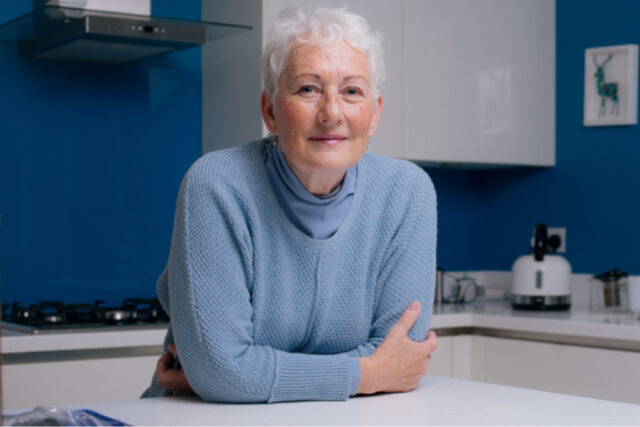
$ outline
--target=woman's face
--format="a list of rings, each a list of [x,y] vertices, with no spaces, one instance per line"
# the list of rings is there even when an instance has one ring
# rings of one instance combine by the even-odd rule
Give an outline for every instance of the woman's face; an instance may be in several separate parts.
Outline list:
[[[374,98],[373,89],[368,61],[365,56],[345,43],[321,47],[305,44],[294,45],[278,83],[278,92],[274,104],[262,93],[262,110],[266,125],[270,132],[278,136],[278,144],[294,174],[299,177],[316,172],[330,175],[334,173],[341,178],[344,171],[358,162],[368,145],[368,140],[375,132],[382,107],[382,97]]]

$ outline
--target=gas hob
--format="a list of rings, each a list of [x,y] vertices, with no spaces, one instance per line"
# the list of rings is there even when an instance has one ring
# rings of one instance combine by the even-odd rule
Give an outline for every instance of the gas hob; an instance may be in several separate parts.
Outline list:
[[[2,306],[2,327],[9,330],[30,334],[66,333],[77,332],[124,330],[158,328],[166,328],[170,319],[156,299],[126,298],[121,306],[104,307],[104,301],[98,300],[91,304],[67,304],[57,301],[43,301],[25,307],[16,302],[10,305],[6,304]]]

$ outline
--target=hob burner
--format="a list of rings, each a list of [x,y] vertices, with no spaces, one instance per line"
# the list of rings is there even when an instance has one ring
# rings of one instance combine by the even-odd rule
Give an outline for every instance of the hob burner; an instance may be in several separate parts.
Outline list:
[[[65,304],[59,301],[41,301],[37,304],[23,306],[16,302],[2,305],[2,326],[8,329],[35,334],[40,333],[50,333],[62,330],[69,331],[74,330],[85,331],[89,328],[143,328],[152,326],[165,327],[169,321],[169,316],[163,311],[158,299],[126,298],[121,306],[104,307],[105,301],[97,300],[92,304]]]

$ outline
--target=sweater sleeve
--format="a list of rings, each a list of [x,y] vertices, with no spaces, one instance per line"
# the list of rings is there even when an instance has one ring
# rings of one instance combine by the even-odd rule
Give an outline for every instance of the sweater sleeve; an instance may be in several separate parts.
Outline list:
[[[346,354],[351,357],[363,357],[372,354],[412,301],[417,300],[422,306],[420,316],[409,332],[409,337],[417,342],[425,340],[429,330],[432,313],[435,279],[437,224],[436,195],[432,182],[425,172],[414,167],[415,172],[403,183],[407,186],[409,180],[414,186],[411,201],[401,224],[386,250],[382,267],[378,275],[380,290],[368,341]]]
[[[250,235],[239,200],[231,186],[198,172],[195,166],[187,175],[181,187],[177,208],[167,272],[168,291],[164,305],[169,308],[173,333],[187,379],[193,390],[206,401],[227,402],[269,402],[303,400],[346,400],[350,390],[350,361],[345,355],[315,355],[283,352],[253,342],[251,293],[252,271],[252,247]]]

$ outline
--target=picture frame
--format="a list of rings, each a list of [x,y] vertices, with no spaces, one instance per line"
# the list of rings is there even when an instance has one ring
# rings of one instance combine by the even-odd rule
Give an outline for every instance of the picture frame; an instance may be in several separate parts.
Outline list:
[[[638,44],[627,44],[585,49],[584,107],[583,122],[584,126],[637,125],[638,89]]]

